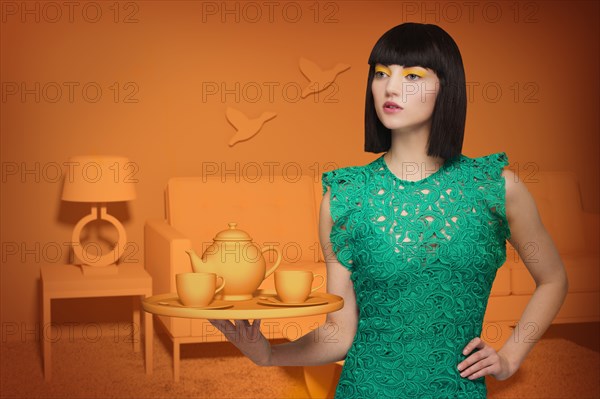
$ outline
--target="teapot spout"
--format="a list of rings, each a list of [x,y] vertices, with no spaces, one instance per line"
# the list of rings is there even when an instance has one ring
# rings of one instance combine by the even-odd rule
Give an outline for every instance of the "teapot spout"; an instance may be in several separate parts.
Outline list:
[[[193,270],[197,273],[200,272],[207,272],[205,263],[200,256],[197,255],[193,249],[189,249],[185,251],[189,256],[191,261]]]

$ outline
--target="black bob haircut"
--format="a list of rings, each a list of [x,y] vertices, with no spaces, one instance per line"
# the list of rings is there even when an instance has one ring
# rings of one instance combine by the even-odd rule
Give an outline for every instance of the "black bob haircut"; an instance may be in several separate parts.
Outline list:
[[[449,159],[458,156],[462,150],[467,107],[465,74],[461,55],[458,47],[450,35],[437,25],[408,22],[397,26],[387,31],[377,42],[372,50],[368,62],[370,66],[366,91],[365,114],[365,151],[376,153],[387,151],[391,148],[391,131],[382,124],[376,114],[371,87],[376,63],[387,65],[396,64],[406,67],[419,66],[433,70],[439,78],[440,84],[433,112],[427,151],[427,155]]]

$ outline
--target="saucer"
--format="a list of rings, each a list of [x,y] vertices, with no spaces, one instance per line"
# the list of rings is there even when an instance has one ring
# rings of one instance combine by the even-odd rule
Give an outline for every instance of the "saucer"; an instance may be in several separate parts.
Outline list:
[[[208,310],[206,309],[224,309],[229,308],[234,306],[233,304],[220,300],[214,300],[209,304],[205,306],[187,306],[182,303],[178,298],[170,298],[169,300],[157,302],[157,304],[165,306],[169,306],[183,308]]]
[[[288,303],[280,301],[277,297],[267,297],[270,299],[260,299],[256,302],[263,305],[276,306],[289,307],[310,306],[319,305],[328,303],[327,299],[323,299],[318,297],[309,297],[305,302],[297,303]]]

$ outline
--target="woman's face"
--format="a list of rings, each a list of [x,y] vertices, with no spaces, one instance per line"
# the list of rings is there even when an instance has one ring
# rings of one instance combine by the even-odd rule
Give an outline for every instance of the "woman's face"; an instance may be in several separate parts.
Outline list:
[[[376,64],[374,76],[371,87],[377,115],[384,126],[389,129],[411,130],[430,123],[439,89],[439,79],[433,70],[417,66],[405,68],[399,65],[388,65]]]

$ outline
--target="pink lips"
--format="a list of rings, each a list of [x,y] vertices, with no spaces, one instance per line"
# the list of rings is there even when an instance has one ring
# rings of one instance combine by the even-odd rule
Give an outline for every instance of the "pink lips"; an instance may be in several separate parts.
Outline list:
[[[386,101],[383,106],[384,111],[389,113],[393,113],[401,111],[403,108],[399,106],[399,105],[395,103],[390,101]]]

